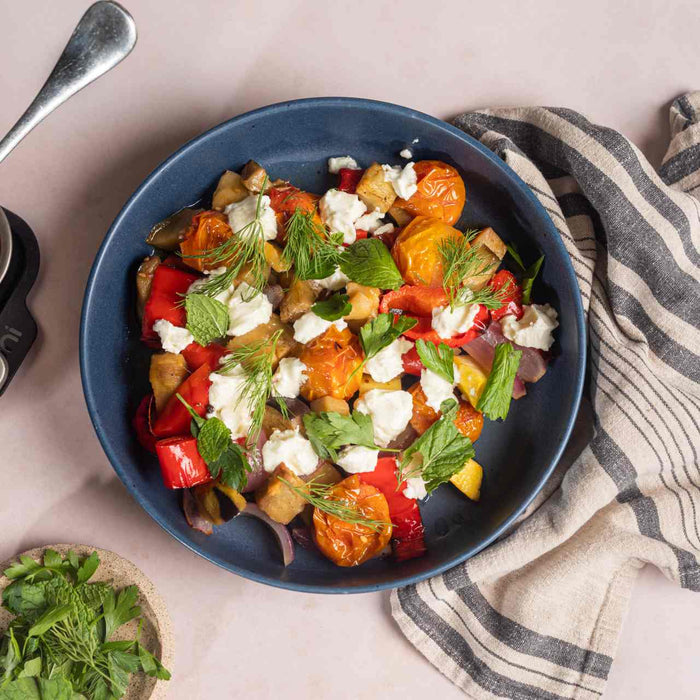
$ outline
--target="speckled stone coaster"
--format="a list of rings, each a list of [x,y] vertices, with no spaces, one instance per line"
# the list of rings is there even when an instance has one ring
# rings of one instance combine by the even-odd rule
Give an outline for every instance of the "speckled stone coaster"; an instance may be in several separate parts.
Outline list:
[[[96,550],[100,560],[100,565],[91,581],[105,581],[110,583],[118,590],[132,584],[138,587],[140,594],[138,603],[141,607],[143,622],[141,633],[141,641],[146,648],[158,658],[173,676],[171,681],[159,681],[142,673],[132,675],[125,699],[130,700],[156,700],[167,697],[169,686],[176,681],[173,666],[173,643],[171,622],[164,602],[152,583],[134,564],[112,552],[84,545],[53,544],[20,553],[40,561],[46,549],[52,549],[64,556],[71,549],[83,558]],[[131,621],[115,633],[113,639],[121,639],[134,638],[137,626],[136,621]],[[0,630],[4,631],[13,617],[6,609],[0,607]],[[19,554],[0,564],[0,572],[5,570],[13,562],[19,559]],[[0,576],[0,589],[4,589],[11,581],[4,576]]]

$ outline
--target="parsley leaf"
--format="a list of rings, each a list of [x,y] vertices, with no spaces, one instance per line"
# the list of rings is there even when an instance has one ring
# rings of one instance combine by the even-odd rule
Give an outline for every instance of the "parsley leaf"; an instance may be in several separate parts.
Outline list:
[[[373,425],[371,416],[355,410],[350,417],[335,412],[307,413],[302,417],[308,438],[317,454],[323,459],[330,459],[335,462],[338,458],[338,449],[345,445],[359,445],[375,449]]]
[[[352,311],[352,306],[349,301],[349,296],[346,294],[335,294],[326,300],[317,302],[310,308],[312,312],[321,318],[327,321],[335,321],[342,318],[347,315]]]
[[[117,594],[112,588],[105,592],[103,602],[105,629],[105,638],[109,639],[114,632],[122,625],[139,616],[141,612],[141,608],[136,605],[138,597],[138,588],[133,585],[125,588]]]
[[[386,245],[380,240],[376,238],[368,238],[357,241],[345,249],[340,258],[340,270],[353,281],[363,285],[385,289],[396,289],[404,284],[402,277]]]
[[[416,349],[419,356],[425,367],[452,384],[454,384],[454,350],[445,343],[440,343],[439,347],[433,343],[418,339],[416,342]]]
[[[194,336],[194,340],[202,346],[206,346],[211,342],[226,335],[228,329],[229,317],[226,305],[214,298],[198,293],[192,293],[185,296],[185,306],[187,317],[187,330]]]
[[[523,352],[514,350],[510,343],[499,343],[496,347],[491,371],[477,405],[477,409],[494,421],[498,418],[505,419],[509,411],[515,378]]]
[[[522,287],[523,291],[522,296],[522,302],[526,305],[531,303],[531,295],[534,282],[544,261],[544,256],[542,256],[526,270],[522,282]]]
[[[393,314],[387,313],[382,313],[364,325],[359,331],[360,339],[365,356],[364,363],[401,336],[406,331],[414,327],[417,323],[417,319],[406,316],[399,316],[395,318]]]
[[[404,452],[399,472],[399,482],[419,474],[423,478],[428,494],[432,493],[439,485],[447,481],[464,466],[467,461],[475,456],[474,449],[471,440],[460,433],[453,422],[458,408],[457,400],[449,399],[441,404],[442,417],[430,427]]]

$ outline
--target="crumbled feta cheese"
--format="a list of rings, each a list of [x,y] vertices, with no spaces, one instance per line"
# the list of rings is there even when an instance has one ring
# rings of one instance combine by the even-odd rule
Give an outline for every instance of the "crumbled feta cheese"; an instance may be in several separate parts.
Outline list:
[[[208,376],[211,382],[209,393],[209,404],[210,408],[206,418],[218,417],[231,431],[232,440],[247,436],[252,423],[252,416],[247,401],[244,396],[244,391],[247,375],[243,367],[238,365],[224,374],[213,373]]]
[[[250,195],[244,199],[229,205],[224,209],[229,219],[229,224],[234,233],[239,233],[245,229],[247,234],[253,227],[247,228],[256,218],[258,203],[258,195]],[[277,237],[277,223],[275,213],[271,206],[270,197],[266,195],[260,195],[260,211],[259,220],[264,240],[268,241]]]
[[[319,208],[322,220],[331,232],[341,232],[343,236],[343,243],[352,244],[356,239],[354,222],[366,212],[366,207],[356,194],[351,194],[335,189],[329,189],[319,202]]]
[[[401,150],[399,155],[403,158],[407,160],[411,160],[413,157],[413,152],[408,148],[403,148],[405,149]]]
[[[254,288],[242,281],[235,289],[228,302],[229,312],[229,323],[228,336],[240,336],[269,321],[272,315],[273,306],[264,293],[255,293]]]
[[[415,477],[411,477],[406,480],[406,487],[402,494],[407,498],[416,499],[421,500],[427,496],[427,492],[425,483],[420,475]]]
[[[179,353],[195,340],[192,335],[186,328],[176,326],[164,319],[159,319],[154,322],[153,329],[160,337],[162,347],[164,351],[175,354]]]
[[[450,383],[442,377],[429,369],[423,369],[421,373],[421,377],[420,381],[421,387],[426,397],[426,404],[435,411],[439,413],[441,404],[446,400],[454,398],[454,386],[459,379],[458,371],[454,367],[454,382]]]
[[[196,293],[209,281],[203,278],[194,281],[187,290],[187,294]],[[228,289],[218,293],[213,298],[227,305],[233,290],[233,286]],[[209,278],[224,274],[227,270],[226,266],[222,266],[211,270],[204,270],[203,274]]]
[[[297,358],[282,358],[272,379],[273,393],[279,396],[289,398],[295,398],[299,395],[301,386],[304,384],[307,378],[305,374],[308,368],[302,361]]]
[[[536,348],[542,350],[549,350],[554,341],[552,333],[554,329],[558,327],[557,312],[549,304],[541,305],[535,304],[523,307],[524,311],[522,318],[518,320],[512,315],[505,316],[501,321],[502,332],[505,337],[520,346]]]
[[[384,178],[386,182],[390,182],[397,196],[404,199],[409,199],[417,190],[417,176],[414,169],[414,163],[410,162],[402,168],[399,166],[381,165],[384,171]]]
[[[409,351],[413,347],[413,343],[403,338],[398,338],[367,361],[365,368],[375,382],[386,382],[390,381],[401,374],[403,370],[402,355]]]
[[[381,226],[384,215],[378,208],[371,212],[367,213],[357,219],[354,224],[356,229],[365,230],[363,231],[373,232]]]
[[[352,157],[348,155],[349,156],[332,157],[328,159],[328,169],[330,173],[337,174],[340,169],[359,169],[358,163]]]
[[[372,472],[376,467],[378,459],[378,451],[364,446],[348,446],[343,449],[338,457],[337,464],[347,472],[351,474],[367,472]]]
[[[262,447],[263,464],[265,471],[272,473],[276,467],[283,463],[287,468],[298,476],[306,476],[311,474],[316,470],[318,463],[318,457],[314,451],[310,442],[296,430],[273,431],[273,433]]]
[[[413,402],[411,394],[403,390],[394,391],[378,389],[373,389],[363,394],[355,403],[354,410],[370,415],[373,421],[375,441],[380,446],[385,447],[405,429],[412,415],[413,407]]]
[[[294,322],[293,326],[294,330],[294,339],[298,342],[304,344],[326,332],[331,326],[335,326],[338,330],[342,330],[347,327],[347,323],[342,319],[331,322],[321,318],[311,311],[307,312]]]
[[[350,279],[337,266],[335,270],[330,276],[316,281],[321,287],[330,291],[336,291],[346,286]]]
[[[394,231],[395,227],[393,223],[388,223],[381,226],[373,232],[374,236],[379,236],[383,234],[390,233]]]
[[[464,333],[471,329],[474,324],[474,320],[479,310],[479,304],[469,304],[463,305],[455,305],[453,309],[450,306],[438,307],[433,308],[431,325],[441,338],[448,339],[455,335]]]

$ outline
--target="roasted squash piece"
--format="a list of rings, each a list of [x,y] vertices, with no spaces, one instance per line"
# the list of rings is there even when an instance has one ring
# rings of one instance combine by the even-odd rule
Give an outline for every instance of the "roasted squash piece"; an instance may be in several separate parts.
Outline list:
[[[397,391],[401,390],[401,380],[399,376],[387,382],[378,382],[373,380],[371,376],[367,374],[363,374],[361,380],[359,391],[360,395],[361,395],[371,390],[376,389],[391,391]]]
[[[320,288],[318,284],[311,280],[301,280],[295,277],[280,306],[280,318],[285,323],[292,323],[309,311],[315,302],[320,292]]]
[[[188,373],[186,360],[181,354],[165,353],[156,353],[151,356],[149,375],[149,379],[155,399],[156,411],[160,412],[184,380]]]
[[[472,500],[479,501],[481,484],[483,479],[483,468],[475,460],[471,459],[466,463],[462,469],[450,478],[450,482],[455,486],[466,496]]]
[[[140,320],[143,316],[144,307],[150,296],[155,272],[161,261],[158,256],[149,256],[143,260],[138,269],[136,277],[137,301],[137,312]]]
[[[371,212],[377,209],[383,213],[387,212],[392,206],[396,198],[396,194],[391,183],[385,180],[384,172],[381,165],[375,162],[370,167],[366,169],[356,188],[356,193],[367,208]]]
[[[350,408],[348,402],[342,399],[335,398],[331,396],[325,396],[311,402],[310,405],[311,411],[316,413],[329,412],[338,413],[342,415],[350,415]]]
[[[303,511],[307,501],[280,480],[280,478],[298,488],[304,488],[306,483],[284,465],[280,464],[271,475],[267,482],[255,492],[255,499],[258,506],[272,519],[286,525]]]
[[[256,194],[262,191],[265,182],[267,177],[267,174],[264,168],[254,160],[251,160],[246,163],[241,172],[242,181],[246,188],[252,193]]]
[[[481,275],[474,276],[465,280],[465,285],[474,291],[478,291],[486,285],[498,268],[501,261],[505,255],[507,249],[504,243],[492,228],[488,227],[479,232],[470,245],[479,250],[479,257],[482,259],[485,270]]]
[[[350,313],[344,318],[353,331],[357,331],[369,320],[376,317],[378,313],[379,304],[381,293],[378,288],[365,286],[354,282],[347,283],[347,292],[352,309]]]
[[[254,344],[272,337],[277,331],[281,330],[282,332],[275,347],[274,367],[284,357],[291,355],[298,355],[302,347],[298,342],[294,340],[292,328],[281,321],[279,316],[273,313],[269,321],[265,324],[261,324],[246,334],[232,338],[227,344],[228,350],[235,350],[244,346]]]
[[[249,196],[249,192],[245,186],[241,177],[238,173],[227,170],[221,175],[212,199],[212,209],[219,211],[223,211],[229,205],[241,201]]]

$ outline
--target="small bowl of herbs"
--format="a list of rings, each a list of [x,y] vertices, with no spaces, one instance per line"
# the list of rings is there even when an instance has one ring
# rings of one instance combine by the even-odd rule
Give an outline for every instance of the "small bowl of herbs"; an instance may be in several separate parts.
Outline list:
[[[29,551],[5,563],[0,581],[2,600],[0,618],[0,700],[114,700],[121,697],[136,700],[165,697],[172,659],[172,647],[170,621],[164,603],[150,581],[133,564],[113,553],[81,545],[56,545]]]

